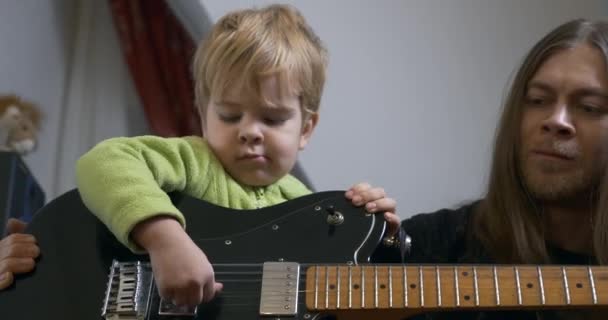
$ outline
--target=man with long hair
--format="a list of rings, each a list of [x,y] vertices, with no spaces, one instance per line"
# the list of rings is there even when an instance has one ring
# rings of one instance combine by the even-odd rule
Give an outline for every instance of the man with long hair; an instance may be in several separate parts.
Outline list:
[[[608,264],[608,22],[575,20],[557,27],[538,42],[526,56],[514,79],[505,101],[497,132],[487,192],[481,200],[454,210],[442,210],[434,213],[417,215],[402,222],[402,227],[412,240],[411,252],[407,262],[444,263],[557,264]],[[554,313],[477,313],[447,314],[450,319],[456,318],[477,319],[552,319],[558,315]]]

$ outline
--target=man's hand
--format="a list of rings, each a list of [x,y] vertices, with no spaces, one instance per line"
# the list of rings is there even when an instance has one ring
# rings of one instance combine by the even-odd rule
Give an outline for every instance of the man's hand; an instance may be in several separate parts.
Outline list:
[[[35,266],[35,259],[39,256],[40,251],[36,243],[35,237],[31,235],[22,233],[25,229],[27,225],[23,222],[12,218],[8,220],[7,229],[8,236],[0,241],[0,290],[5,289],[13,283],[15,274],[25,273],[33,270]]]

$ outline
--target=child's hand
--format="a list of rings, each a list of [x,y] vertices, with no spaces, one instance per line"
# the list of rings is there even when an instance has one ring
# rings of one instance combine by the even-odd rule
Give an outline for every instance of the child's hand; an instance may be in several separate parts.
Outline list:
[[[161,297],[172,302],[178,306],[196,306],[202,302],[209,302],[222,288],[222,283],[215,283],[213,268],[206,256],[185,232],[178,222],[170,218],[156,218],[142,223],[134,228],[134,239],[148,251],[156,283]]]
[[[377,187],[373,187],[367,183],[359,183],[356,184],[346,191],[346,198],[350,199],[355,206],[361,206],[365,205],[366,210],[371,213],[384,211],[384,217],[387,223],[387,230],[386,235],[390,237],[394,236],[398,233],[400,225],[400,219],[396,213],[396,202],[394,199],[386,197],[384,189]]]
[[[7,232],[10,235],[0,241],[0,290],[5,289],[13,283],[15,274],[25,273],[33,270],[35,266],[35,260],[38,256],[40,252],[39,248],[36,244],[36,240],[34,236],[29,234],[22,234],[26,227],[25,223],[16,219],[10,218],[7,223]]]

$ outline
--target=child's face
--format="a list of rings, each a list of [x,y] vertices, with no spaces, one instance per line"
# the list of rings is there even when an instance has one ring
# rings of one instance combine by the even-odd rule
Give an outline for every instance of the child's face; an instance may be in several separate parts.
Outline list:
[[[298,151],[305,147],[316,124],[318,118],[317,114],[309,115],[304,122],[299,98],[294,94],[281,94],[277,76],[269,76],[261,82],[261,96],[266,102],[256,100],[255,95],[245,93],[239,88],[229,89],[222,101],[211,101],[207,107],[203,128],[204,134],[211,148],[229,174],[240,183],[252,186],[265,186],[273,183],[288,173],[293,167],[296,161]]]

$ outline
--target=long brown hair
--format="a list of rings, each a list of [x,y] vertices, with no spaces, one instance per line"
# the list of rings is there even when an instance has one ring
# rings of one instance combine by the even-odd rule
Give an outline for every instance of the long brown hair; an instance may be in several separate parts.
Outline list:
[[[545,60],[557,52],[584,43],[592,45],[601,51],[608,66],[608,23],[578,19],[566,23],[558,27],[545,36],[530,50],[513,80],[509,91],[504,102],[502,114],[496,134],[494,151],[486,196],[476,210],[474,220],[474,234],[499,263],[545,263],[550,261],[545,242],[542,224],[541,210],[530,196],[523,182],[518,154],[523,103],[525,97],[527,84]],[[594,217],[594,249],[597,260],[603,264],[608,263],[608,169],[605,173],[598,189]]]

